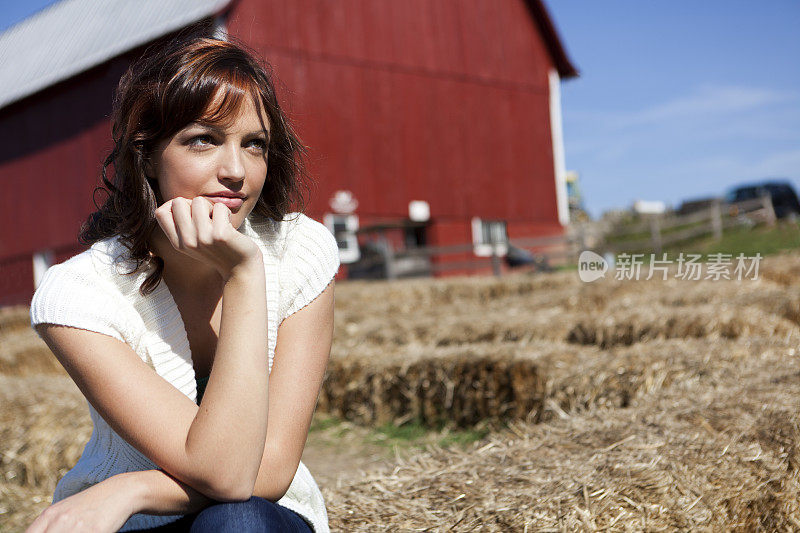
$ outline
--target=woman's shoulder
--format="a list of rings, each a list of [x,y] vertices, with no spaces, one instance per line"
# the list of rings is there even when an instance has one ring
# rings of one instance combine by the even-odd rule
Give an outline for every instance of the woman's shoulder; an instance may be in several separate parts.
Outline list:
[[[248,220],[245,232],[256,238],[262,243],[273,247],[280,259],[289,259],[298,253],[323,251],[331,252],[336,248],[338,259],[338,248],[334,237],[327,227],[318,221],[301,212],[292,212],[285,215],[282,220],[278,221],[273,220],[261,221]]]
[[[54,265],[47,270],[45,277],[49,276],[60,278],[65,282],[71,278],[75,278],[103,285],[103,282],[109,283],[113,286],[119,285],[135,268],[135,262],[131,261],[126,247],[121,242],[119,237],[114,236],[95,242],[86,250],[58,264]]]
[[[335,263],[338,268],[338,247],[335,237],[325,225],[303,213],[289,213],[280,224],[281,228],[280,236],[285,244],[286,255],[285,259],[291,262],[295,262],[299,260],[309,261],[311,257],[318,257],[329,263]]]
[[[281,284],[281,297],[284,304],[283,317],[289,316],[309,303],[327,287],[338,271],[340,264],[337,241],[330,230],[321,223],[302,213],[289,213],[280,224],[280,238],[283,244],[284,253],[281,258],[280,280]]]
[[[45,273],[32,298],[30,309],[32,327],[41,323],[59,324],[97,331],[122,339],[126,336],[128,318],[122,319],[130,305],[124,296],[123,289],[126,283],[122,271],[126,266],[115,238],[96,242],[88,249],[58,264],[51,266]]]
[[[45,288],[50,288],[54,280],[58,280],[62,286],[64,290],[76,289],[80,288],[83,282],[93,283],[105,277],[106,270],[110,270],[110,255],[113,245],[110,238],[93,244],[90,248],[48,268],[43,279],[36,292],[40,292]]]

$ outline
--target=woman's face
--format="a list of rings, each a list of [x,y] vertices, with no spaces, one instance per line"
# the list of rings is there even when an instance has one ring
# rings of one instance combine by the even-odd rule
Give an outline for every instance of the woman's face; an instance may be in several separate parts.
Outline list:
[[[269,130],[262,129],[254,104],[250,98],[245,98],[236,117],[227,128],[191,123],[158,145],[153,156],[153,165],[150,169],[158,184],[161,200],[165,202],[176,197],[193,198],[201,195],[213,202],[224,202],[232,211],[231,223],[237,230],[255,206],[265,182],[267,171],[267,151]],[[260,102],[263,117],[267,116]]]

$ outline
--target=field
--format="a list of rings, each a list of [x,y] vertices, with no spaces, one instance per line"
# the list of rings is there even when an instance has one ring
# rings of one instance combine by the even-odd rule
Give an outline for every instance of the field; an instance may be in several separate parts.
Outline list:
[[[337,286],[336,331],[331,361],[304,459],[321,484],[334,531],[634,531],[689,530],[800,531],[800,254],[771,255],[760,263],[759,280],[676,280],[580,282],[575,272],[483,278],[341,283]],[[9,309],[0,313],[0,452],[0,530],[18,531],[46,506],[56,480],[76,460],[91,429],[82,397],[27,325],[26,309]]]

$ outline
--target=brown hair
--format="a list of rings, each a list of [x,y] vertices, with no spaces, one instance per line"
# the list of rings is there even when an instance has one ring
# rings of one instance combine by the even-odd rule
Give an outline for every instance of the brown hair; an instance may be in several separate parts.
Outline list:
[[[262,220],[282,220],[295,203],[304,204],[300,188],[307,188],[305,171],[302,162],[307,150],[297,137],[278,103],[272,79],[271,67],[255,52],[239,41],[209,37],[210,25],[200,22],[170,40],[153,44],[134,62],[120,79],[113,101],[112,122],[113,149],[103,162],[102,183],[94,192],[105,192],[108,196],[102,206],[89,216],[80,231],[79,241],[86,246],[117,234],[135,264],[134,273],[151,266],[156,267],[139,289],[144,296],[152,292],[161,280],[164,261],[152,253],[148,240],[157,223],[154,213],[158,203],[156,182],[146,174],[147,164],[158,143],[174,134],[193,121],[220,125],[235,116],[245,97],[253,98],[263,128],[264,120],[257,102],[262,101],[270,128],[267,155],[267,174],[263,190],[250,216]],[[219,92],[223,97],[218,108],[209,114],[205,113]],[[114,169],[113,180],[108,178],[106,169],[111,164]]]

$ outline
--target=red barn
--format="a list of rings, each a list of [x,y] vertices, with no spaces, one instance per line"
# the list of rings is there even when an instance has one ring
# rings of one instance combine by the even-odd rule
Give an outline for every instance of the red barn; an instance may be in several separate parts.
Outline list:
[[[282,103],[310,151],[309,170],[316,183],[306,213],[337,230],[345,266],[359,258],[371,237],[380,233],[393,249],[473,243],[475,248],[459,256],[433,257],[433,272],[465,272],[447,267],[447,260],[463,260],[486,254],[486,241],[561,234],[568,219],[559,100],[559,80],[576,75],[541,0],[268,0],[215,0],[123,1],[61,0],[0,34],[0,180],[3,189],[0,232],[0,304],[28,302],[38,276],[46,267],[80,251],[76,238],[79,226],[92,209],[91,192],[98,183],[101,162],[111,147],[109,115],[113,90],[129,63],[149,44],[198,20],[214,19],[217,35],[234,35],[261,53],[274,67]]]

